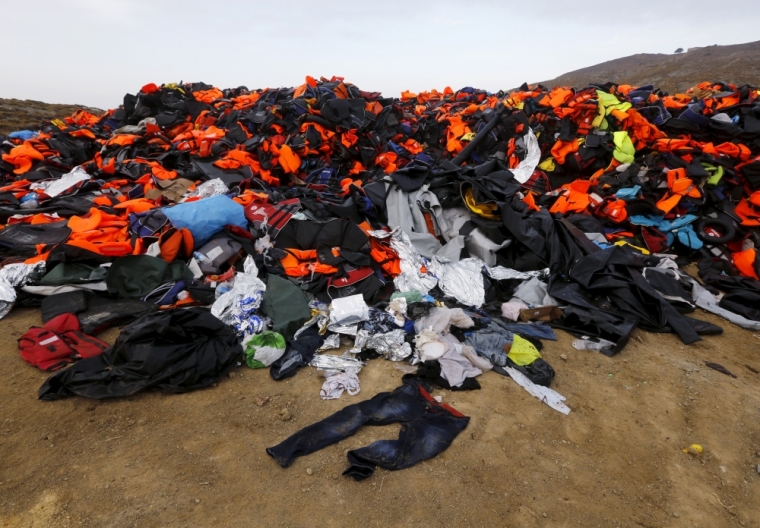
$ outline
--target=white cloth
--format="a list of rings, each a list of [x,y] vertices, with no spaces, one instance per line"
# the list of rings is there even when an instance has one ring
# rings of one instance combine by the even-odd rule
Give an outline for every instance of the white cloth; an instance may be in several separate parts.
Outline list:
[[[415,348],[421,361],[437,360],[447,351],[448,347],[440,338],[440,336],[435,332],[429,329],[424,329],[415,335]]]
[[[483,371],[491,370],[493,366],[490,361],[478,355],[474,348],[468,345],[463,344],[452,334],[446,334],[441,337],[441,341],[447,344],[448,348],[447,352],[452,351],[460,354],[468,360],[472,366]]]
[[[521,301],[514,302],[509,302],[503,303],[501,307],[502,317],[513,321],[517,321],[520,315],[521,310],[528,309],[529,307]]]
[[[570,408],[563,403],[566,399],[565,397],[550,388],[535,384],[519,371],[508,366],[503,368],[516,383],[522,387],[530,394],[552,408],[566,415],[570,413]]]
[[[419,332],[425,329],[431,329],[438,334],[448,334],[452,325],[465,329],[474,326],[474,321],[459,308],[433,307],[428,314],[415,322],[415,331]]]
[[[320,391],[320,395],[323,400],[336,399],[340,397],[345,390],[349,395],[354,396],[360,392],[359,380],[357,375],[352,372],[343,372],[327,377]]]
[[[441,369],[441,377],[447,380],[452,387],[460,387],[466,378],[472,378],[481,375],[483,371],[473,365],[470,361],[460,353],[453,350],[449,350],[438,359]]]

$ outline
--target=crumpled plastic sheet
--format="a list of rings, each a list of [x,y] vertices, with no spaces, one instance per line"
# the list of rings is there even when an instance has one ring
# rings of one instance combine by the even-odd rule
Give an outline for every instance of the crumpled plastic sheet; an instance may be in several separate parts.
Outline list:
[[[474,257],[463,259],[458,262],[452,262],[442,257],[434,257],[435,263],[435,271],[439,278],[438,285],[445,294],[457,299],[461,304],[478,308],[485,303],[485,291],[482,274],[485,263],[481,260]]]
[[[368,340],[372,334],[369,330],[365,329],[357,329],[357,332],[355,334],[354,346],[349,350],[349,353],[354,354],[359,354],[366,346]]]
[[[10,312],[17,297],[15,289],[22,287],[29,283],[37,280],[45,274],[46,269],[46,265],[45,261],[40,261],[33,264],[17,263],[9,264],[0,269],[0,320]]]
[[[334,299],[330,306],[330,320],[332,324],[346,325],[347,324],[355,324],[368,319],[369,315],[369,308],[364,299],[362,293],[350,296]]]
[[[41,190],[47,195],[52,198],[57,196],[64,192],[78,183],[82,181],[90,180],[91,176],[86,171],[80,167],[75,167],[72,171],[56,180],[50,181],[42,181],[34,183],[30,186],[30,190]]]
[[[397,228],[390,232],[380,230],[369,232],[369,235],[379,239],[390,239],[391,248],[399,255],[401,272],[394,280],[395,290],[401,292],[418,291],[424,296],[437,285],[438,279],[429,273],[421,273],[421,269],[429,264],[428,260],[419,254],[411,243],[407,234]]]
[[[318,352],[340,348],[341,344],[340,339],[340,334],[332,334],[327,336],[325,340],[322,345],[318,348]]]
[[[527,152],[524,160],[519,163],[517,167],[511,170],[514,177],[518,182],[523,183],[527,182],[532,175],[540,161],[541,150],[536,137],[532,129],[528,127],[528,131],[522,139],[524,140]]]
[[[258,333],[266,328],[266,320],[255,314],[261,304],[266,286],[258,277],[258,270],[252,257],[248,256],[244,263],[244,271],[236,274],[234,283],[231,289],[220,296],[211,307],[211,313],[226,324],[235,328],[240,335]]]
[[[482,260],[475,258],[467,258],[455,263],[444,257],[436,256],[430,261],[419,254],[411,243],[406,233],[397,228],[389,233],[384,231],[371,231],[369,235],[378,238],[390,238],[390,246],[399,254],[401,274],[394,278],[396,291],[405,292],[415,290],[426,296],[437,284],[446,294],[457,299],[460,303],[471,306],[480,307],[485,301],[485,291],[481,271],[486,266]],[[420,271],[424,268],[426,273]]]
[[[500,266],[487,268],[487,272],[490,277],[496,280],[529,280],[534,277],[538,278],[542,280],[549,278],[550,274],[549,267],[542,270],[524,272]]]
[[[196,197],[205,198],[228,193],[229,189],[225,183],[219,178],[215,178],[199,185],[194,192],[188,194],[188,197]]]
[[[301,333],[311,327],[316,325],[319,329],[319,334],[323,335],[327,332],[329,323],[329,305],[319,301],[314,297],[309,303],[309,307],[311,311],[312,317],[304,323],[302,327],[295,332],[293,340],[297,340]]]
[[[322,335],[327,331],[327,326],[329,323],[329,316],[324,312],[318,312],[312,316],[312,318],[305,322],[303,326],[295,332],[293,340],[297,340],[301,334],[303,332],[308,328],[316,325],[319,329],[319,334]]]
[[[387,333],[368,336],[364,342],[362,348],[374,350],[388,359],[392,361],[401,361],[412,354],[411,346],[405,340],[406,332],[402,329],[398,329]],[[356,342],[355,346],[353,350],[357,348]],[[359,335],[356,340],[359,341]]]
[[[46,272],[46,261],[40,261],[33,264],[17,263],[9,264],[0,269],[0,278],[9,283],[12,287],[17,288],[21,287],[31,282],[34,282],[41,278]]]
[[[316,354],[309,365],[316,368],[321,371],[337,371],[358,373],[365,364],[365,363],[357,359],[349,357],[345,354],[341,356],[325,354]]]
[[[114,135],[119,134],[136,134],[145,131],[147,124],[157,125],[157,121],[155,117],[148,117],[143,119],[136,125],[126,125],[115,130],[113,132]]]
[[[358,328],[358,324],[348,325],[334,324],[330,324],[327,328],[328,331],[340,334],[355,336],[357,335]]]

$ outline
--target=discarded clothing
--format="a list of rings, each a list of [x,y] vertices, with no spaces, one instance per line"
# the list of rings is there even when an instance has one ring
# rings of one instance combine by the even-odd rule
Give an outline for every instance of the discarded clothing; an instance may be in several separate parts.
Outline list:
[[[441,370],[441,377],[447,381],[451,387],[461,387],[467,378],[474,378],[482,374],[482,370],[476,367],[464,356],[460,353],[453,350],[448,350],[442,356],[438,358]]]
[[[331,375],[326,378],[320,391],[320,395],[323,400],[334,399],[339,399],[345,390],[349,395],[354,396],[360,393],[359,377],[353,372],[339,372]]]
[[[241,359],[242,351],[234,331],[205,310],[197,308],[148,314],[125,328],[111,348],[102,354],[82,360],[48,379],[39,390],[39,399],[54,400],[74,395],[98,399],[128,396],[147,389],[155,389],[170,393],[180,393],[206,387],[217,381]]]
[[[319,334],[319,328],[312,326],[300,333],[296,339],[287,342],[287,346],[284,354],[271,365],[270,374],[273,379],[278,381],[295,375],[299,369],[309,364],[312,360],[317,350],[324,341],[325,337]]]
[[[390,470],[397,470],[410,467],[421,461],[434,457],[446,449],[467,425],[470,419],[449,406],[436,402],[420,384],[405,384],[391,392],[380,393],[368,400],[348,406],[321,421],[302,429],[281,443],[266,450],[282,467],[289,467],[297,457],[305,456],[353,435],[364,425],[384,425],[398,422],[402,424],[398,440],[381,440],[362,448],[347,452],[349,466],[342,474],[351,476],[356,480],[362,480],[372,475],[377,466]]]
[[[448,333],[452,325],[464,329],[472,327],[475,323],[470,317],[465,314],[461,308],[455,308],[435,307],[430,310],[429,314],[415,321],[414,326],[416,331],[419,332],[425,329],[429,329],[438,334],[444,334]]]
[[[567,399],[555,391],[545,386],[537,385],[533,383],[522,373],[510,367],[505,367],[502,373],[509,376],[519,385],[525,389],[528,393],[559,412],[566,415],[570,413],[570,408],[563,403]]]
[[[80,323],[72,313],[65,313],[52,318],[42,327],[32,327],[18,339],[19,347],[21,356],[24,361],[45,371],[52,371],[57,370],[78,359],[91,357],[99,355],[109,348],[108,344],[94,337],[87,335],[80,331]]]

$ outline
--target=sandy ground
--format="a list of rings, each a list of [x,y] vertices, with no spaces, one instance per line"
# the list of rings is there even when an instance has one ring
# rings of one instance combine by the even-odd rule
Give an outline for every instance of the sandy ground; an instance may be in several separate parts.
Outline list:
[[[25,364],[18,356],[16,340],[31,325],[40,324],[38,311],[18,309],[0,323],[0,526],[402,526],[560,526],[689,527],[760,526],[760,390],[760,337],[700,311],[696,316],[723,325],[725,333],[685,347],[673,336],[637,331],[629,346],[614,359],[571,348],[571,336],[560,332],[559,342],[546,342],[543,355],[558,371],[554,388],[567,397],[572,413],[565,417],[527,394],[511,380],[489,371],[480,378],[483,389],[466,393],[434,392],[471,418],[470,425],[441,456],[400,472],[379,471],[362,483],[340,476],[346,465],[345,450],[397,435],[398,426],[366,427],[355,436],[295,462],[289,469],[281,469],[263,450],[346,405],[399,386],[402,373],[386,360],[373,360],[360,374],[362,393],[326,402],[318,397],[322,378],[311,368],[284,382],[272,382],[267,371],[239,368],[213,388],[183,395],[144,394],[117,401],[96,402],[77,397],[55,402],[39,402],[36,392],[47,375]],[[734,379],[704,366],[705,360],[721,363],[739,377]],[[704,453],[696,458],[680,450],[694,442],[703,445]],[[119,330],[111,329],[103,337],[112,342]],[[283,421],[283,409],[292,417]]]

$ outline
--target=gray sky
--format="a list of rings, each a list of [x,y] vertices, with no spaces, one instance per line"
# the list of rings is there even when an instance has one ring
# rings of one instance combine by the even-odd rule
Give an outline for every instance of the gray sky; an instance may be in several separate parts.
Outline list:
[[[452,1],[270,0],[265,1],[209,0],[5,0],[1,8],[4,70],[0,75],[0,96],[112,108],[119,105],[125,92],[135,93],[147,82],[203,81],[223,88],[244,85],[250,88],[300,85],[306,76],[341,76],[365,90],[396,96],[403,90],[472,86],[493,91],[548,79],[576,69],[636,53],[672,53],[676,48],[741,43],[760,39],[760,13],[754,1],[734,0],[725,12],[713,1],[614,2],[467,0]]]

